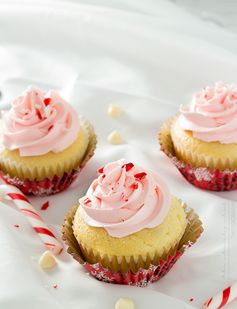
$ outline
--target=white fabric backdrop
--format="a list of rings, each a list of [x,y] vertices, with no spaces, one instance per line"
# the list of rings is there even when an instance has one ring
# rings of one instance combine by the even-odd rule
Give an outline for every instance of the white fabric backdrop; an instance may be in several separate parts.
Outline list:
[[[101,308],[106,309],[113,308],[115,300],[122,296],[129,296],[135,299],[138,309],[159,306],[163,308],[189,308],[190,304],[197,308],[211,295],[237,278],[235,258],[237,252],[236,237],[236,192],[218,193],[201,191],[188,184],[164,155],[160,152],[156,137],[160,125],[168,117],[176,112],[180,103],[188,102],[192,92],[207,84],[211,84],[218,80],[236,83],[237,60],[237,45],[236,34],[194,17],[172,3],[165,1],[120,1],[99,1],[70,2],[58,1],[0,1],[0,89],[2,93],[1,108],[7,105],[10,99],[30,84],[42,87],[59,89],[79,111],[94,123],[99,142],[96,154],[84,170],[79,179],[68,191],[49,198],[31,198],[38,209],[44,201],[50,200],[50,208],[41,214],[59,233],[64,215],[71,206],[83,194],[95,175],[96,169],[109,161],[123,157],[159,172],[169,184],[173,194],[181,198],[198,212],[204,224],[205,231],[198,244],[191,248],[162,281],[142,289],[104,284],[87,276],[79,265],[65,254],[61,259],[57,269],[49,273],[43,272],[37,264],[37,259],[44,250],[37,236],[33,235],[28,224],[15,209],[6,206],[0,209],[0,308],[50,308]],[[106,111],[109,103],[121,104],[126,113],[118,120],[107,118]],[[107,144],[106,137],[114,129],[118,129],[126,141],[123,145],[115,146]],[[20,229],[15,229],[14,224],[20,224]],[[53,289],[52,284],[58,284],[58,289]],[[237,308],[235,303],[229,308]],[[195,299],[189,304],[189,298]]]

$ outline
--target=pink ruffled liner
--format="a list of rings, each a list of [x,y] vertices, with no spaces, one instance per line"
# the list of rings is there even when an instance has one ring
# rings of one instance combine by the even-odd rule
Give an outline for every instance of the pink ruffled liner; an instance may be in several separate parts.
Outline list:
[[[17,177],[12,178],[8,175],[6,175],[1,172],[0,171],[0,176],[2,180],[8,184],[14,185],[15,186],[19,188],[24,194],[28,195],[43,196],[48,195],[52,195],[62,191],[68,188],[71,184],[77,177],[81,169],[79,167],[78,169],[74,169],[69,173],[64,173],[61,177],[56,175],[51,179],[47,178],[44,179],[40,181],[27,179],[21,180]]]
[[[135,273],[131,271],[127,272],[128,273],[115,272],[103,267],[100,263],[94,264],[84,263],[83,265],[87,272],[98,280],[104,282],[117,284],[130,285],[141,287],[144,287],[151,283],[159,281],[164,275],[166,275],[173,266],[182,255],[183,253],[177,251],[175,255],[169,256],[167,260],[161,261],[159,265],[155,266],[156,265],[152,265],[147,269],[140,269]]]

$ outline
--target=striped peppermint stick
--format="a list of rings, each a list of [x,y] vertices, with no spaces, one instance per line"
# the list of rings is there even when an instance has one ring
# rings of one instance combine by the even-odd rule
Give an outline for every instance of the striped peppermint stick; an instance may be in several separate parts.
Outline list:
[[[221,292],[216,295],[212,297],[207,301],[205,303],[203,307],[203,308],[214,309],[219,309],[223,307],[231,302],[237,298],[237,282],[230,286],[228,287]]]
[[[63,248],[60,242],[56,238],[52,232],[46,225],[43,221],[41,217],[33,207],[30,202],[20,190],[13,186],[7,185],[0,185],[1,204],[4,204],[4,200],[12,200],[13,202],[24,216],[26,217],[33,228],[35,232],[36,232],[43,242],[45,246],[55,254],[59,254],[62,252]]]

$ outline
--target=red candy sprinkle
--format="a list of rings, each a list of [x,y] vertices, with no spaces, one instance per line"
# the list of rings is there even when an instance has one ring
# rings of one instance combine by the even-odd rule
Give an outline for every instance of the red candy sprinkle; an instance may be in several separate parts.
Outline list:
[[[41,210],[46,210],[49,206],[49,201],[45,202],[41,207]]]
[[[54,287],[52,288],[57,289],[58,287],[58,285],[56,284],[52,286]]]
[[[98,170],[97,172],[101,174],[103,173],[103,169],[105,169],[103,167],[99,169]]]
[[[134,175],[134,177],[140,180],[144,178],[147,174],[144,172],[140,172],[142,173],[138,173]]]
[[[138,184],[136,183],[135,182],[132,186],[132,187],[135,191],[138,187]]]
[[[126,164],[125,164],[121,167],[125,167],[127,172],[133,168],[134,166],[134,164],[132,163],[128,163]]]
[[[40,120],[42,120],[42,116],[39,109],[37,107],[36,110],[36,114]]]
[[[55,126],[53,124],[49,126],[48,131],[48,132]]]
[[[17,224],[15,224],[14,227],[18,228],[21,227]]]
[[[195,298],[190,298],[189,300],[191,303],[194,299]]]
[[[87,197],[84,201],[84,204],[87,205],[91,203],[91,200],[88,198]]]
[[[45,106],[47,107],[50,103],[51,102],[51,98],[45,98],[44,101]]]

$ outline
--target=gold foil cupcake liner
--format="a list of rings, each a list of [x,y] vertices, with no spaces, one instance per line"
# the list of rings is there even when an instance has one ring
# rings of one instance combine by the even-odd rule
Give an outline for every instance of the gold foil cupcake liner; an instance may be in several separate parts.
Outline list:
[[[80,119],[83,126],[87,130],[89,137],[89,141],[88,145],[87,150],[80,164],[80,168],[83,168],[91,157],[93,156],[96,148],[97,141],[97,137],[95,133],[94,128],[90,122],[86,119],[82,117]]]
[[[134,274],[142,270],[148,270],[153,264],[153,267],[159,267],[172,257],[181,256],[188,247],[195,243],[203,231],[202,224],[197,214],[193,210],[189,208],[182,202],[181,202],[186,212],[187,224],[185,231],[180,241],[170,249],[164,250],[163,254],[161,255],[156,254],[152,257],[148,255],[144,256],[130,256],[132,257],[122,256],[119,257],[115,256],[99,256],[91,250],[86,253],[90,260],[95,262],[90,264],[83,253],[85,249],[78,242],[73,233],[73,222],[76,211],[78,207],[77,205],[72,208],[65,217],[65,221],[62,229],[63,239],[66,243],[68,247],[67,252],[88,270],[88,264],[92,266],[98,264],[99,264],[101,268],[106,269],[115,274],[119,273],[124,274],[131,272]]]
[[[177,116],[173,116],[163,123],[160,129],[158,139],[159,137],[159,141],[161,148],[161,150],[164,151],[167,156],[171,158],[175,156],[175,151],[171,136],[170,131],[172,125],[177,118]]]

